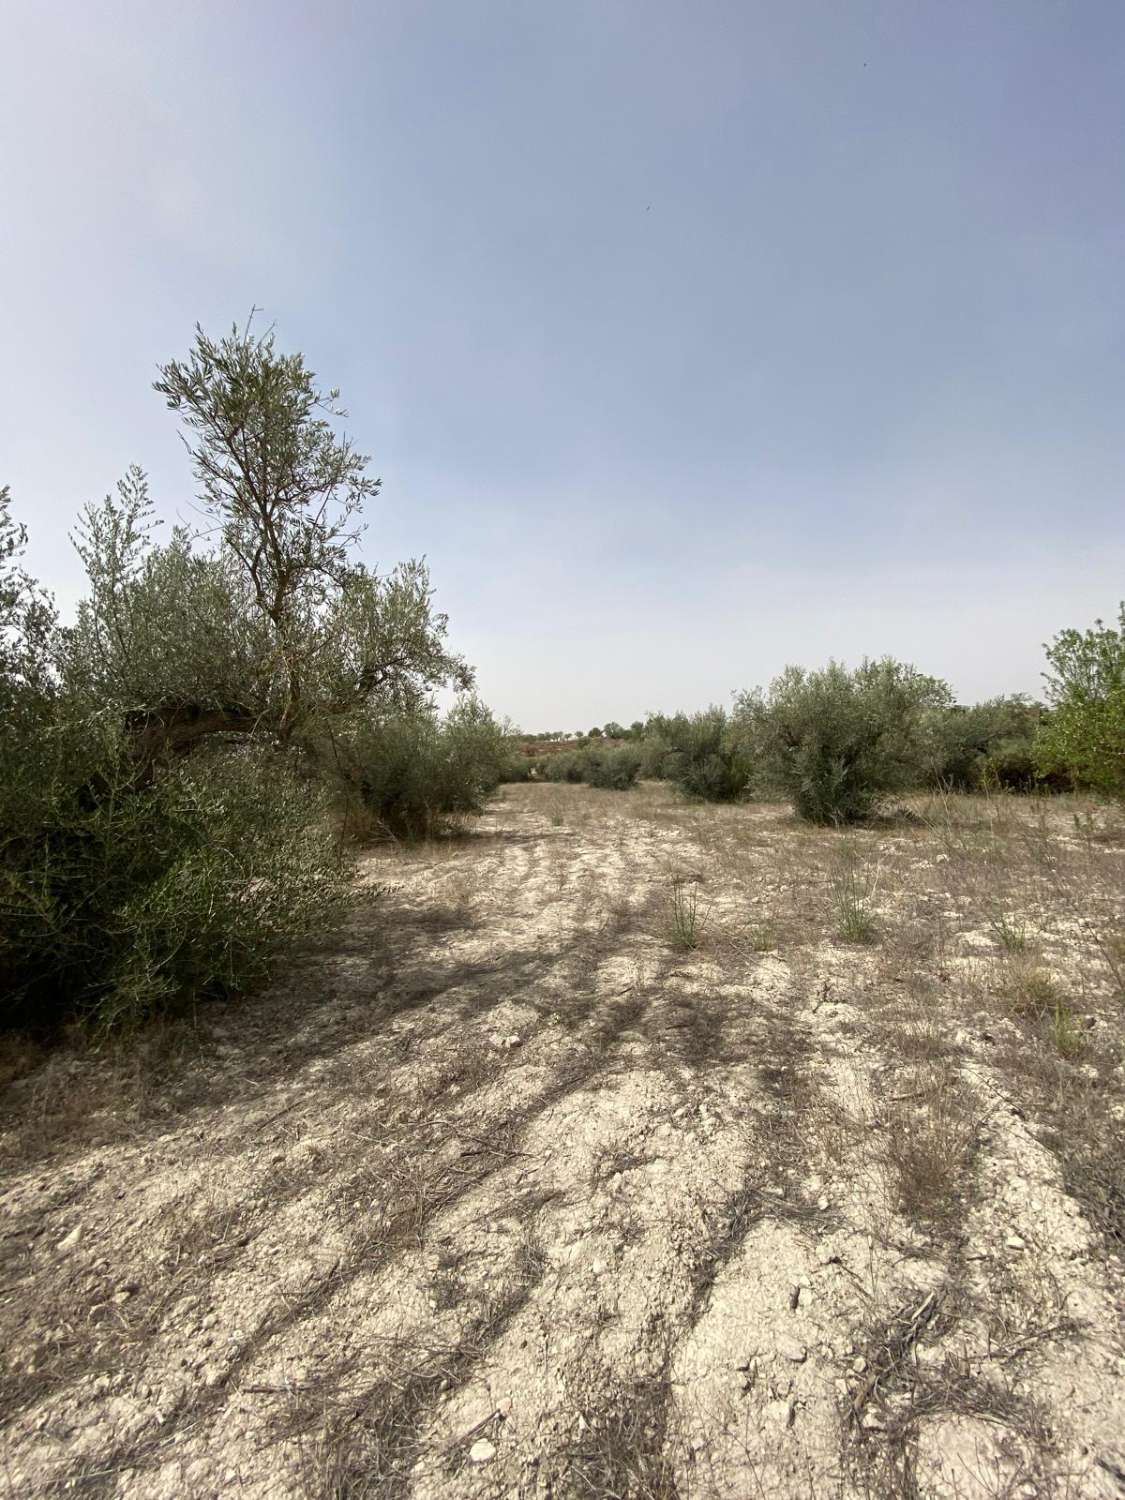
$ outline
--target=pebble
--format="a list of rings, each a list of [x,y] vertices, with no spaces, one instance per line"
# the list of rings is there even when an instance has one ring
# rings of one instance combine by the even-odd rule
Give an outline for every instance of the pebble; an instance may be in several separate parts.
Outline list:
[[[791,1424],[795,1413],[795,1405],[789,1399],[775,1399],[767,1403],[765,1407],[765,1415],[768,1422],[787,1429]]]
[[[852,1364],[852,1369],[855,1374],[864,1374],[867,1368],[867,1362],[865,1358],[861,1356],[855,1359]]]
[[[1022,1250],[1026,1248],[1026,1243],[1024,1239],[1017,1234],[1014,1233],[1007,1236],[1005,1243],[1008,1248],[1018,1250]]]
[[[80,1226],[75,1226],[62,1240],[58,1242],[57,1249],[65,1251],[75,1247],[80,1241],[82,1237],[82,1231]]]
[[[473,1443],[469,1451],[469,1458],[471,1462],[478,1464],[487,1462],[495,1456],[496,1450],[495,1444],[489,1440],[482,1438]]]
[[[778,1353],[784,1358],[791,1362],[799,1364],[804,1362],[807,1358],[807,1350],[806,1346],[795,1341],[787,1339],[782,1339],[777,1346]]]

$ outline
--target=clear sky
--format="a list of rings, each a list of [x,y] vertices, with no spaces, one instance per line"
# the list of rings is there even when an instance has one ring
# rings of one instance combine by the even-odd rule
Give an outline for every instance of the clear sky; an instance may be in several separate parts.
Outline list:
[[[150,388],[157,362],[186,352],[195,320],[218,332],[256,304],[348,404],[351,430],[385,482],[364,548],[373,563],[426,553],[455,644],[476,663],[485,699],[529,729],[577,726],[721,700],[784,666],[891,653],[950,680],[962,699],[1039,687],[1043,641],[1061,627],[1113,613],[1125,587],[1125,5],[1119,0],[634,0],[397,0],[393,4],[0,2],[0,474],[33,534],[32,564],[70,605],[82,579],[65,537],[78,505],[109,490],[131,460],[148,468],[161,512],[190,516],[191,477],[170,416]]]

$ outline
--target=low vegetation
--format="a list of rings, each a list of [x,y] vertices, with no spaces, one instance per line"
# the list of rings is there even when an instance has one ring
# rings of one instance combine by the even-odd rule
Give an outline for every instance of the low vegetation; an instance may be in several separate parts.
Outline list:
[[[1125,790],[1125,627],[1063,632],[1049,649],[1048,708],[1016,696],[960,708],[945,683],[889,658],[811,672],[791,666],[766,689],[740,693],[731,707],[606,723],[576,737],[520,737],[472,695],[472,669],[449,649],[424,564],[410,561],[381,575],[356,559],[364,506],[379,492],[365,458],[339,430],[338,393],[321,389],[303,362],[248,326],[216,341],[199,330],[187,360],[168,363],[155,387],[183,424],[208,528],[198,536],[179,526],[162,542],[143,471],[132,467],[112,495],[83,509],[73,536],[89,582],[72,624],[61,625],[48,594],[20,565],[25,538],[0,490],[0,989],[3,1024],[43,1030],[75,1015],[102,1031],[254,987],[293,943],[331,927],[345,907],[351,851],[362,840],[428,838],[481,811],[502,782],[539,779],[625,793],[644,779],[665,779],[689,802],[727,803],[782,794],[805,823],[858,826],[913,789],[1032,791],[1078,785],[1116,796]],[[877,929],[864,872],[848,865],[832,876],[841,938],[870,943]],[[1019,929],[998,916],[997,941],[1012,951]],[[433,696],[444,687],[461,695],[444,715]]]
[[[364,458],[338,429],[338,395],[321,389],[299,355],[286,355],[248,326],[216,342],[200,330],[188,357],[165,366],[155,387],[182,422],[208,526],[200,537],[178,527],[161,543],[144,473],[132,467],[113,495],[84,509],[73,536],[89,582],[73,625],[61,626],[48,595],[20,566],[26,535],[11,518],[9,493],[0,491],[0,1022],[44,1031],[75,1015],[99,1031],[245,990],[264,979],[292,942],[330,927],[343,911],[350,864],[341,828],[388,833],[426,833],[449,814],[479,811],[511,753],[497,725],[469,698],[439,723],[431,701],[437,688],[471,689],[472,670],[446,647],[447,619],[435,611],[425,566],[413,561],[380,575],[355,559],[363,506],[379,491]]]

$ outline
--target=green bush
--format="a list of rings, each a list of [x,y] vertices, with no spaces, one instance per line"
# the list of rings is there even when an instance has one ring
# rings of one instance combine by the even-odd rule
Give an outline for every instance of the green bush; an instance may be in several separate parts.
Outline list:
[[[544,779],[555,782],[578,784],[583,783],[603,789],[626,790],[635,784],[641,765],[641,756],[633,746],[610,747],[606,748],[589,746],[569,752],[563,752],[545,757],[541,763]]]
[[[479,814],[511,768],[512,758],[508,733],[477,699],[469,697],[461,699],[443,720],[429,707],[362,721],[334,741],[331,748],[332,769],[350,828],[357,833],[408,839],[429,837],[458,816]],[[322,747],[322,763],[329,755]]]
[[[732,801],[743,795],[750,781],[751,761],[746,752],[746,743],[723,708],[714,706],[692,715],[652,715],[647,726],[645,765],[655,767],[652,773],[670,780],[687,796],[708,801]]]
[[[8,491],[0,488],[0,1023],[46,1028],[74,1014],[106,1028],[214,995],[230,995],[263,979],[294,940],[323,930],[342,910],[349,879],[334,815],[341,800],[361,800],[385,826],[428,827],[439,812],[476,810],[511,759],[511,743],[478,705],[462,704],[441,725],[419,708],[441,687],[469,688],[472,670],[446,647],[447,617],[436,611],[425,565],[415,561],[378,574],[355,558],[363,505],[380,489],[340,425],[337,392],[321,390],[299,355],[283,355],[270,331],[258,338],[246,327],[217,342],[198,330],[189,358],[163,366],[156,388],[183,423],[208,528],[196,536],[179,527],[160,546],[144,473],[133,467],[114,495],[84,509],[74,536],[89,582],[72,626],[60,630],[50,601],[19,565],[26,537],[10,518]]]
[[[0,752],[0,771],[8,770],[17,747],[37,774],[22,778],[22,797],[11,796],[12,779],[0,811],[0,1023],[42,1030],[74,1014],[101,1029],[139,1022],[154,1013],[246,990],[266,978],[293,941],[324,930],[342,911],[349,879],[321,792],[298,776],[292,755],[262,748],[216,749],[162,769],[142,785],[116,726],[59,716],[18,747],[10,736]]]
[[[818,673],[791,666],[772,683],[767,693],[746,693],[739,697],[737,715],[744,735],[758,761],[763,781],[790,798],[799,816],[815,823],[846,823],[868,816],[886,794],[921,783],[927,768],[926,714],[947,706],[951,695],[946,684],[916,672],[912,667],[887,659],[865,662],[853,672],[834,662]]]
[[[934,709],[924,716],[924,731],[927,743],[925,779],[928,784],[959,791],[975,791],[991,788],[1020,791],[1032,790],[1038,779],[1033,749],[1042,710],[1022,695],[998,698],[967,707],[957,705]]]
[[[541,765],[543,779],[557,783],[578,783],[584,779],[582,757],[580,753],[575,751],[565,751],[548,755],[542,758]]]
[[[1116,797],[1125,796],[1125,602],[1120,607],[1118,629],[1096,620],[1095,628],[1082,632],[1072,629],[1061,632],[1046,650],[1052,673],[1046,677],[1050,710],[1040,727],[1033,751],[1037,768],[1043,775],[1064,774],[1077,783]]]
[[[525,783],[533,779],[539,763],[538,759],[526,755],[518,749],[509,747],[500,780],[504,783]]]
[[[585,779],[591,786],[612,790],[627,790],[635,784],[640,770],[641,757],[631,745],[603,750],[587,751],[586,756],[586,770]]]

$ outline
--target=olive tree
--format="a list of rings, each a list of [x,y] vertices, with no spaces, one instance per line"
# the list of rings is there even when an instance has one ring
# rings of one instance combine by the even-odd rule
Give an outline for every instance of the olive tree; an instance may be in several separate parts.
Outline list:
[[[382,576],[355,559],[363,503],[378,494],[379,483],[365,474],[368,461],[334,425],[344,416],[335,389],[322,393],[300,355],[279,353],[272,331],[256,336],[247,326],[216,342],[198,328],[189,358],[164,365],[155,388],[180,417],[211,532],[203,540],[178,527],[162,546],[155,543],[156,522],[144,473],[133,467],[112,495],[84,510],[74,539],[90,579],[90,592],[65,643],[66,681],[91,701],[121,705],[142,758],[183,750],[216,733],[267,733],[282,742],[312,740],[332,721],[364,709],[417,708],[439,684],[471,687],[472,671],[446,647],[447,618],[434,610],[426,565],[413,560]]]
[[[289,944],[324,930],[344,909],[349,865],[337,827],[340,739],[401,716],[421,722],[436,686],[469,687],[472,672],[446,645],[446,618],[434,609],[425,563],[410,562],[381,575],[355,558],[363,505],[379,488],[343,433],[336,392],[322,393],[300,356],[279,354],[271,331],[257,337],[248,327],[216,342],[199,330],[189,357],[164,367],[156,387],[182,420],[208,526],[202,535],[177,526],[162,541],[144,472],[134,466],[105,501],[85,507],[73,537],[88,574],[88,592],[71,627],[58,630],[49,600],[19,565],[24,533],[10,518],[8,492],[0,492],[0,1023],[48,1027],[73,1014],[106,1028],[212,996],[234,995],[265,977]],[[461,715],[430,759],[440,771],[454,741],[463,784],[484,787],[465,747],[492,749],[500,731]]]
[[[735,714],[761,780],[790,797],[799,816],[813,822],[834,823],[854,821],[870,814],[885,795],[919,783],[926,765],[926,711],[946,707],[953,697],[946,683],[915,671],[913,667],[888,659],[865,661],[854,672],[831,660],[823,670],[812,672],[790,665],[767,689],[739,695]]]
[[[1035,747],[1036,762],[1043,773],[1065,772],[1079,783],[1118,797],[1125,795],[1125,603],[1121,604],[1117,628],[1100,620],[1089,630],[1066,629],[1046,649],[1052,671],[1045,675],[1050,710],[1040,728]]]

